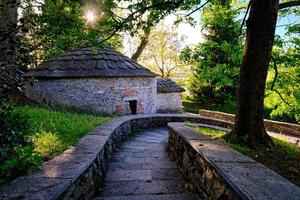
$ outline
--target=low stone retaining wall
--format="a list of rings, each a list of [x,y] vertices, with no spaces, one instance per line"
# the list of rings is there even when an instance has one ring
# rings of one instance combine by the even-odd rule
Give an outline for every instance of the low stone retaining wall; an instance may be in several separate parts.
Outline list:
[[[168,123],[169,133],[168,150],[171,158],[177,162],[178,167],[184,178],[188,187],[198,193],[202,199],[211,199],[215,200],[232,199],[241,199],[278,200],[289,199],[293,200],[300,199],[300,188],[263,165],[223,145],[217,141],[194,130],[188,127],[183,123]]]
[[[56,199],[81,199],[79,200],[91,199],[103,182],[106,171],[106,164],[110,159],[114,150],[126,137],[135,133],[143,129],[166,126],[168,122],[194,122],[231,128],[233,124],[222,120],[210,119],[210,118],[191,115],[171,114],[154,114],[152,115],[140,115],[120,117],[94,129],[86,135],[74,146],[68,149],[61,155],[47,162],[43,163],[42,170],[29,176],[19,177],[0,188],[0,199],[45,199],[49,200]]]
[[[267,131],[292,135],[300,137],[300,125],[296,124],[282,122],[270,120],[266,120],[265,118],[264,123],[265,127]],[[207,117],[219,119],[231,122],[234,122],[235,120],[235,115],[221,112],[207,110],[201,109],[199,112],[200,116],[205,116]]]

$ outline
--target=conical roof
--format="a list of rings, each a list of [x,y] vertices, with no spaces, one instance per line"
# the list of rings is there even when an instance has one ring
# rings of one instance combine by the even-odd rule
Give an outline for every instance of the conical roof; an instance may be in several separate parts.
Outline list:
[[[112,48],[107,46],[103,46],[96,50],[94,50],[90,47],[82,47],[69,51],[65,53],[60,56],[43,63],[38,67],[24,74],[24,77],[49,78],[64,78],[87,77],[154,77],[158,75],[145,68],[129,58],[118,52]]]

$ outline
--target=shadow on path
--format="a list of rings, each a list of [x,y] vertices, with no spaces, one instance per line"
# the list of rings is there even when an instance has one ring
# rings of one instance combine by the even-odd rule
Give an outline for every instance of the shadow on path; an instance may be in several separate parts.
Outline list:
[[[135,137],[130,138],[124,142],[121,146],[114,154],[108,166],[108,171],[105,180],[104,187],[99,197],[94,198],[100,200],[190,200],[197,199],[197,196],[193,194],[185,192],[183,188],[183,182],[176,166],[176,162],[169,160],[166,149],[168,137],[168,132],[167,128],[160,128],[145,131],[137,134]]]

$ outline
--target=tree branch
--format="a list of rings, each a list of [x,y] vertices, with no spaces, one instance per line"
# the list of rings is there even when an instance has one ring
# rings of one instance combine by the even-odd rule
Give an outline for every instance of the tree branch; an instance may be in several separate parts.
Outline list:
[[[109,36],[99,42],[102,43],[108,40],[114,36],[117,32],[121,30],[124,25],[131,19],[135,17],[135,15],[139,13],[139,17],[141,17],[147,10],[161,7],[169,5],[173,5],[174,7],[175,8],[181,5],[181,2],[182,4],[184,0],[179,0],[178,2],[170,1],[166,1],[162,3],[154,4],[140,9],[133,12],[126,17],[123,21],[118,24],[114,30]]]
[[[287,101],[285,99],[278,90],[274,89],[274,86],[278,76],[278,71],[277,64],[274,58],[274,57],[271,56],[271,58],[274,64],[275,75],[271,85],[271,91],[274,91],[277,95],[278,93],[278,95],[283,102],[287,105],[294,108],[294,106],[293,106]]]
[[[281,3],[279,5],[279,9],[283,9],[296,6],[300,6],[300,1],[289,1],[291,2],[287,2]]]
[[[204,7],[207,3],[208,4],[210,0],[207,0],[206,2],[197,8],[186,15],[184,16],[186,17],[190,16],[190,15]]]
[[[241,36],[244,24],[245,24],[247,15],[248,15],[251,5],[252,1],[250,0],[246,10],[246,12],[243,19],[239,30],[239,34],[236,38],[234,43],[233,44],[234,46],[235,44],[240,36]]]
[[[273,56],[271,56],[271,60],[273,61],[274,65],[275,75],[271,85],[271,91],[274,91],[274,86],[278,76],[278,71],[277,64]]]
[[[151,29],[149,28],[141,38],[140,44],[139,45],[135,52],[132,56],[131,59],[135,60],[136,62],[140,56],[147,45],[148,43]]]
[[[226,65],[227,67],[230,62],[230,59],[232,54],[232,50],[234,46],[235,46],[238,41],[238,40],[242,34],[243,30],[243,27],[246,21],[246,19],[251,7],[252,0],[250,0],[247,6],[247,8],[241,24],[240,27],[238,35],[237,35],[231,44],[231,48],[229,50],[228,54],[228,58],[226,62]]]

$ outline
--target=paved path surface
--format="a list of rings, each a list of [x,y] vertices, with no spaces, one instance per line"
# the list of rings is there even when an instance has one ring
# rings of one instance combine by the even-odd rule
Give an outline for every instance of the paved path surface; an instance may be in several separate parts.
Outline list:
[[[270,131],[266,132],[271,136],[275,138],[277,138],[285,141],[296,145],[300,147],[300,137],[298,137],[290,135],[284,135],[279,133],[269,132]]]
[[[115,152],[111,161],[109,164],[104,186],[103,190],[99,197],[96,197],[97,200],[191,200],[198,199],[195,195],[184,192],[181,177],[176,167],[176,163],[169,159],[166,151],[166,147],[168,136],[168,131],[164,128],[159,129],[153,129],[142,132],[124,142],[120,148]]]

